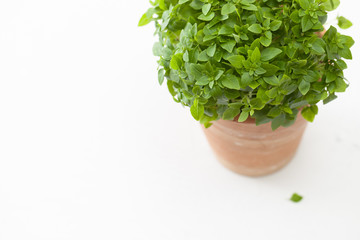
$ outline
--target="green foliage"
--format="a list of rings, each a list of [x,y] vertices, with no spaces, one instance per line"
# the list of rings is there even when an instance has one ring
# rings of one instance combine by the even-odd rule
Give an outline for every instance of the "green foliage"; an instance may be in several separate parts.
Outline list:
[[[189,107],[193,117],[206,127],[210,127],[212,122],[221,118],[229,120],[238,119],[239,122],[244,122],[250,117],[255,119],[257,124],[271,123],[274,130],[282,126],[287,127],[295,121],[299,111],[306,120],[312,122],[318,112],[317,104],[322,101],[326,104],[337,98],[336,93],[345,91],[348,86],[343,73],[347,66],[343,59],[352,59],[351,48],[354,42],[351,37],[340,34],[332,25],[321,38],[318,33],[324,30],[323,26],[327,18],[327,12],[335,9],[340,5],[340,0],[163,0],[152,0],[152,7],[140,18],[139,27],[154,21],[159,40],[153,47],[153,54],[159,57],[158,81],[161,85],[166,80],[167,86],[175,101]],[[345,29],[353,25],[345,17],[338,17],[338,25]]]
[[[292,201],[296,203],[300,202],[300,201],[304,198],[296,193],[294,193],[290,199]]]
[[[344,17],[341,16],[336,19],[338,19],[338,23],[339,27],[343,29],[347,29],[351,27],[353,25],[351,21],[350,21]]]

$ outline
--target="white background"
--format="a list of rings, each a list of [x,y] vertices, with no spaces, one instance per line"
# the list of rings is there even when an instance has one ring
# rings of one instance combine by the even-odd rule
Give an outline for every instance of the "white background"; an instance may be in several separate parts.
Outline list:
[[[346,94],[341,94],[338,100],[321,108],[315,123],[309,126],[297,156],[285,169],[271,176],[255,179],[239,176],[223,168],[216,160],[197,122],[192,119],[188,110],[173,102],[165,86],[157,85],[156,58],[152,56],[153,25],[137,28],[137,21],[150,4],[145,0],[0,0],[0,240],[68,240],[127,239],[182,240],[295,239],[360,240],[360,127],[359,101],[360,51],[359,46],[360,19],[357,1],[343,0],[339,12],[354,21],[354,28],[342,32],[353,36],[358,44],[353,47],[354,61],[350,62],[346,75],[352,84]],[[305,197],[298,205],[288,200],[295,191]]]

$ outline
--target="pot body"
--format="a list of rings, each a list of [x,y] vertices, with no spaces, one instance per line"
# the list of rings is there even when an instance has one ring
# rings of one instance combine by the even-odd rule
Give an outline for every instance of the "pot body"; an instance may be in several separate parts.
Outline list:
[[[248,119],[245,123],[240,123],[236,121],[220,120],[216,121],[209,129],[203,129],[208,140],[219,161],[227,168],[237,173],[248,176],[261,176],[270,174],[284,167],[294,156],[297,150],[307,125],[307,122],[300,114],[295,123],[287,128],[281,127],[273,132],[271,128],[271,123],[256,126],[254,119]]]

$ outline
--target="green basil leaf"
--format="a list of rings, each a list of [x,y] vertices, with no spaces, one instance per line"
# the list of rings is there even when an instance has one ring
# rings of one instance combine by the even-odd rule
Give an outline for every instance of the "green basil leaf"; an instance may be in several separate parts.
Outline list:
[[[231,64],[233,66],[236,68],[242,68],[243,66],[243,62],[245,59],[245,57],[241,55],[236,55],[232,56],[227,59]]]
[[[226,120],[234,120],[235,117],[240,113],[240,109],[233,108],[229,108],[224,112],[223,117],[223,119]]]
[[[299,86],[299,91],[300,91],[302,95],[306,95],[310,89],[310,85],[311,87],[310,83],[304,80],[302,80]]]
[[[279,83],[279,79],[275,76],[271,76],[269,77],[265,77],[263,78],[265,82],[269,84],[274,86],[278,86],[280,82]]]
[[[258,34],[262,33],[262,29],[261,25],[257,24],[253,24],[247,29],[250,31],[254,33]]]
[[[232,13],[235,12],[236,8],[235,4],[232,3],[228,3],[224,5],[221,10],[221,14],[223,15],[227,15]]]
[[[353,25],[351,21],[350,21],[344,17],[341,16],[337,18],[338,20],[338,26],[343,29],[347,29],[351,27]]]
[[[196,98],[194,101],[194,102],[190,109],[191,113],[195,120],[199,121],[202,116],[203,116],[204,112],[204,106],[200,104],[199,105],[199,100]]]
[[[241,113],[238,119],[238,122],[244,122],[248,119],[249,115],[249,112],[243,111],[241,111]]]
[[[323,5],[324,6],[326,11],[332,11],[336,9],[340,4],[340,0],[328,0],[324,2]]]
[[[273,59],[277,56],[282,53],[282,50],[278,48],[272,47],[268,47],[270,48],[265,48],[261,53],[261,60],[264,61],[269,61]]]
[[[238,79],[235,75],[229,74],[227,75],[225,75],[222,79],[222,84],[226,87],[230,89],[240,90],[240,88],[239,77]]]

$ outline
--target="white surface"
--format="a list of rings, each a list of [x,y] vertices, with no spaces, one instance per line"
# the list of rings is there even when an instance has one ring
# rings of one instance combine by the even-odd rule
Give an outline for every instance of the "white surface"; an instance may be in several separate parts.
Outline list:
[[[137,21],[148,6],[148,1],[102,0],[65,0],[59,1],[37,0],[0,0],[0,240],[75,240],[116,239],[133,240],[148,239],[165,240],[174,239],[182,240],[295,239],[360,240],[360,128],[359,99],[360,51],[358,44],[353,47],[354,60],[346,74],[352,85],[350,89],[335,102],[322,108],[315,123],[309,126],[297,156],[289,166],[274,175],[257,179],[238,176],[224,169],[215,159],[197,123],[192,120],[188,110],[173,102],[165,87],[157,86],[156,59],[151,53],[153,27],[137,28]],[[344,33],[354,36],[359,44],[360,16],[354,1],[342,0],[340,13],[352,19],[355,26]],[[287,200],[295,191],[305,197],[301,203],[295,204]]]

